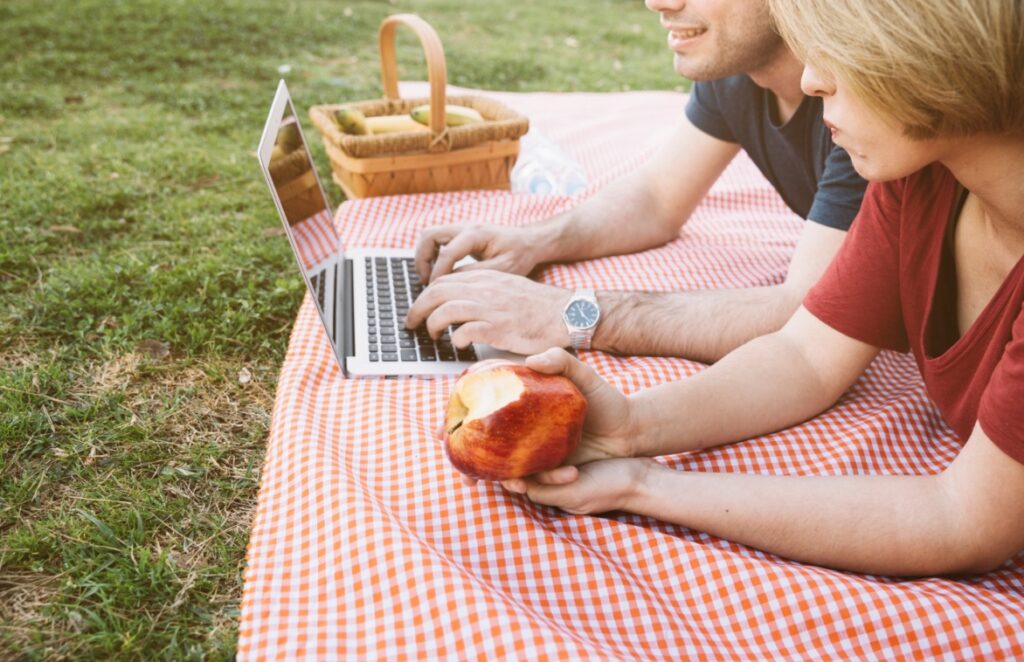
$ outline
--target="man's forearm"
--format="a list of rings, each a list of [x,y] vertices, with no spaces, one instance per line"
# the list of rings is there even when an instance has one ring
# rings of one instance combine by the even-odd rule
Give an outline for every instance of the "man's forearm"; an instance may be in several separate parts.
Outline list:
[[[602,318],[593,340],[593,348],[624,355],[680,356],[707,363],[716,361],[749,340],[777,330],[783,326],[799,305],[801,296],[784,284],[759,288],[665,293],[599,292],[598,297],[602,310]]]
[[[677,472],[652,463],[635,495],[628,497],[625,509],[692,528],[799,561],[860,572],[893,575],[928,575],[987,569],[979,566],[978,542],[965,533],[942,490],[938,476],[880,476],[802,477]]]
[[[637,252],[662,245],[678,236],[679,228],[689,213],[685,209],[673,218],[673,210],[662,207],[654,194],[634,175],[621,178],[578,206],[548,220],[535,224],[538,235],[539,262],[569,262]]]

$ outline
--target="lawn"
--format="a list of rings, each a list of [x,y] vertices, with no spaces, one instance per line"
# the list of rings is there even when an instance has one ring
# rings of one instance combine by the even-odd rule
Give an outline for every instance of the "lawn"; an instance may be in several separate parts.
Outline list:
[[[0,659],[230,658],[236,645],[245,548],[254,509],[277,375],[303,288],[252,155],[278,78],[284,71],[302,118],[312,104],[379,97],[376,27],[387,13],[415,11],[436,26],[446,47],[450,83],[508,90],[682,89],[656,18],[639,0],[405,1],[201,2],[197,0],[68,1],[5,0],[0,5],[0,562]],[[403,78],[425,77],[419,46],[410,32],[398,38]]]

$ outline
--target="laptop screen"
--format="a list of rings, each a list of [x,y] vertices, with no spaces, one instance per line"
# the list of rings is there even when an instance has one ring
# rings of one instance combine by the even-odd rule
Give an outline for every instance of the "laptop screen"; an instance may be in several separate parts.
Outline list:
[[[343,328],[342,302],[345,284],[345,274],[340,239],[333,223],[333,212],[320,184],[306,143],[285,86],[282,81],[263,135],[259,151],[259,159],[278,207],[289,240],[335,351],[341,359],[339,331]]]

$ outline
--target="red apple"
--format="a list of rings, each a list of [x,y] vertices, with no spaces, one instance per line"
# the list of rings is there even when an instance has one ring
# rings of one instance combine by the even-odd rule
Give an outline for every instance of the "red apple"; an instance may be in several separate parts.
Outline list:
[[[486,480],[502,480],[521,477],[560,466],[577,447],[581,437],[587,402],[574,383],[566,377],[540,373],[524,366],[507,361],[485,361],[470,368],[458,378],[451,394],[445,420],[445,450],[454,467],[471,478]]]

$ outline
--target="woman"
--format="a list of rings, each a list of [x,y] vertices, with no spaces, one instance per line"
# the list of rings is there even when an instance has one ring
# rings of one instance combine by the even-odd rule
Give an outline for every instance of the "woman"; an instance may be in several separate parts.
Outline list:
[[[803,91],[823,98],[825,119],[863,177],[872,181],[853,229],[825,275],[782,331],[749,342],[698,376],[625,397],[562,350],[550,350],[527,361],[536,370],[569,375],[591,403],[583,444],[568,466],[503,485],[536,501],[579,513],[625,510],[660,518],[805,562],[868,573],[918,575],[989,571],[1024,548],[1024,47],[1021,2],[1013,0],[769,0],[782,34],[806,63]],[[958,456],[941,474],[922,476],[795,477],[679,472],[640,458],[701,449],[774,431],[813,417],[832,405],[883,348],[914,352],[931,399],[965,444]]]

